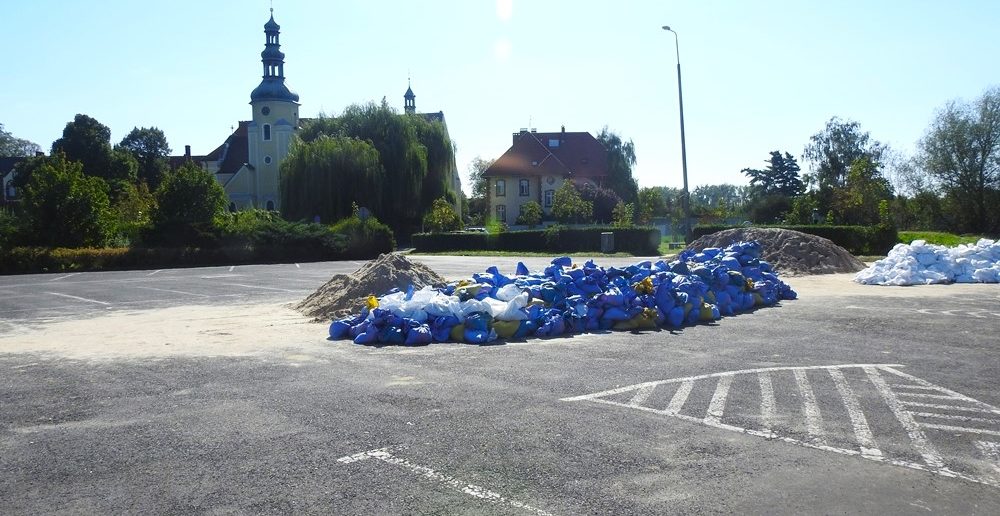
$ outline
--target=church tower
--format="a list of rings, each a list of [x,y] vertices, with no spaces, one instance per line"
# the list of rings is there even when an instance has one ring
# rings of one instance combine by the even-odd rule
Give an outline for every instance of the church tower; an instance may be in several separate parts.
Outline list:
[[[415,95],[412,90],[408,80],[408,88],[404,95],[404,114],[416,114],[415,101]]]
[[[253,169],[252,197],[256,208],[280,210],[279,181],[279,165],[287,155],[292,137],[299,125],[299,96],[285,85],[284,69],[284,55],[280,50],[279,36],[281,27],[274,21],[272,8],[270,20],[264,26],[266,38],[265,48],[261,54],[263,69],[262,81],[251,93],[252,120],[247,129],[249,166]]]

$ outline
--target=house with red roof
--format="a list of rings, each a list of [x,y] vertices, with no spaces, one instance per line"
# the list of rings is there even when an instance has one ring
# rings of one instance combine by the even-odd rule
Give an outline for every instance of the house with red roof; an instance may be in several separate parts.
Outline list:
[[[534,201],[540,204],[545,215],[551,215],[555,192],[566,181],[570,180],[577,184],[589,183],[601,187],[608,176],[607,152],[603,145],[589,132],[567,132],[563,126],[561,131],[540,133],[534,130],[522,129],[513,135],[513,142],[510,148],[482,174],[490,182],[489,194],[490,215],[499,222],[514,224],[526,203]]]

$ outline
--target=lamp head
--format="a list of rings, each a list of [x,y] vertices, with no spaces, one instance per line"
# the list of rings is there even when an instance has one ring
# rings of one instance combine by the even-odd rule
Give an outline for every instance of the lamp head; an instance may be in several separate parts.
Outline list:
[[[663,28],[662,29],[667,31],[671,31],[672,29],[671,30],[670,26],[665,25],[661,27]]]

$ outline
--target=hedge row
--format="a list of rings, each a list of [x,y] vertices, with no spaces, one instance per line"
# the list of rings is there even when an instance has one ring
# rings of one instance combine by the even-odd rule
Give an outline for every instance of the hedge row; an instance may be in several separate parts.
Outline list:
[[[826,238],[855,255],[885,255],[898,241],[898,233],[896,229],[877,226],[843,226],[821,225],[772,225],[770,226],[754,226],[759,227],[777,228],[797,231]],[[705,235],[728,229],[740,228],[743,226],[713,225],[700,225],[694,227],[692,233],[695,239]]]
[[[610,232],[614,233],[614,252],[625,252],[640,256],[657,255],[661,239],[659,230],[654,228],[633,228],[629,229],[607,228],[552,228],[544,230],[512,231],[495,234],[479,233],[422,233],[413,235],[412,242],[417,251],[425,252],[464,251],[472,250],[545,252],[554,253],[591,252],[601,252],[601,233]]]
[[[353,259],[370,259],[381,253],[392,251],[391,247],[376,248],[370,244],[361,248],[347,247],[347,236],[335,235],[324,245],[242,246],[225,246],[213,248],[55,248],[21,247],[0,251],[0,274],[10,274],[67,271],[146,269],[246,264],[302,262]]]

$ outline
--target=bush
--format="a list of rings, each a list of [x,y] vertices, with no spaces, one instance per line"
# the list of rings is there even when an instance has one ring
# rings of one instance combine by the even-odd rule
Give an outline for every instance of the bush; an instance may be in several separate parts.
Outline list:
[[[898,241],[898,235],[895,228],[882,226],[843,226],[821,225],[776,225],[774,226],[755,226],[759,227],[769,227],[792,230],[827,238],[854,255],[879,255],[886,254]],[[711,225],[698,225],[693,230],[693,239],[727,229],[732,229],[737,226]]]
[[[458,251],[470,250],[544,252],[558,253],[589,252],[599,253],[601,248],[601,232],[613,232],[615,236],[615,250],[642,256],[657,255],[660,241],[659,229],[651,228],[635,228],[627,229],[605,228],[569,228],[553,226],[545,230],[515,231],[496,234],[475,233],[417,234],[413,236],[413,243],[417,250],[425,252]]]
[[[393,232],[387,225],[383,224],[373,217],[362,220],[356,215],[336,222],[331,228],[332,232],[346,236],[348,241],[347,257],[358,258],[376,257],[380,254],[390,252],[395,248],[396,244]]]

